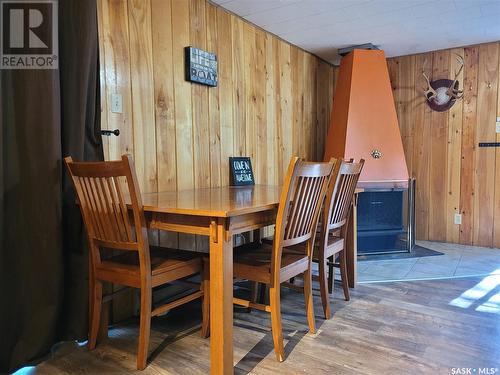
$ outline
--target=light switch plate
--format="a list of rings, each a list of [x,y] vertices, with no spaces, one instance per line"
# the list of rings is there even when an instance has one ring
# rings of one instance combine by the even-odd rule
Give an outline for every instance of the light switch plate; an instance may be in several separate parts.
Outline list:
[[[123,113],[122,95],[120,94],[112,94],[111,97],[111,112],[116,113]]]
[[[496,124],[496,132],[497,134],[500,133],[500,121],[497,121]]]
[[[457,214],[454,215],[454,223],[457,225],[461,225],[462,223],[462,216],[463,215],[455,213]]]

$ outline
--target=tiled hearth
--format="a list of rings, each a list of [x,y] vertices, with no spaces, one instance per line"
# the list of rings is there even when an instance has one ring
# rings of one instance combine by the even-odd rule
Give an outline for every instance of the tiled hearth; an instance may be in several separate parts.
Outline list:
[[[443,255],[425,257],[401,259],[375,260],[366,260],[358,262],[358,281],[362,283],[384,281],[443,278],[448,278],[470,276],[481,276],[495,273],[500,275],[500,249],[496,249],[427,241],[416,241],[417,245],[443,253]]]

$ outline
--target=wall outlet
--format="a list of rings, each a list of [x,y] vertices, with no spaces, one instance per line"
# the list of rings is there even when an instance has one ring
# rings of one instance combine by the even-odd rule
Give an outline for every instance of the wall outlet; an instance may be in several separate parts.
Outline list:
[[[116,113],[123,113],[122,95],[120,94],[112,94],[111,97],[111,112]]]
[[[454,223],[457,225],[461,225],[462,223],[462,216],[463,215],[455,213],[457,214],[454,214]]]

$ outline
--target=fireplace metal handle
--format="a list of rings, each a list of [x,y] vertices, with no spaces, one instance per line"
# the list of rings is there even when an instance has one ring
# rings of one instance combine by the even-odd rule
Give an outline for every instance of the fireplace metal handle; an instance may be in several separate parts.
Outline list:
[[[410,178],[408,182],[408,225],[407,236],[408,248],[411,252],[411,250],[415,244],[415,226],[416,228],[415,219],[415,200],[416,182],[416,178]]]

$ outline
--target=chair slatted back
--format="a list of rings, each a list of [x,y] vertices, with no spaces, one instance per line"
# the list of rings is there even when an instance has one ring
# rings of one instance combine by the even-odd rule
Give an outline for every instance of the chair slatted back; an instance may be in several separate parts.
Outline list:
[[[143,249],[149,249],[147,239],[147,232],[141,199],[132,159],[129,155],[123,155],[121,161],[91,162],[74,162],[71,157],[65,158],[65,163],[72,179],[77,195],[81,212],[83,217],[92,251],[92,258],[99,264],[100,260],[99,248],[106,248],[135,251],[139,251],[141,260],[142,258]],[[125,197],[130,197],[133,215],[131,223]]]
[[[339,166],[339,170],[336,179],[332,181],[325,206],[328,211],[327,217],[329,217],[328,228],[330,230],[339,228],[345,225],[347,221],[355,191],[364,163],[363,159],[356,163],[352,159],[348,161],[342,161]]]
[[[314,163],[302,161],[295,157],[291,160],[281,194],[276,223],[276,227],[275,240],[273,246],[273,262],[272,269],[279,274],[279,267],[281,263],[281,254],[282,248],[305,242],[310,240],[311,250],[313,245],[317,223],[321,209],[329,184],[332,171],[335,164],[334,160],[324,163]]]

